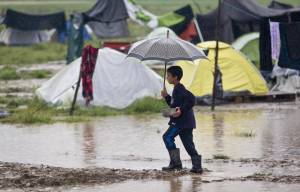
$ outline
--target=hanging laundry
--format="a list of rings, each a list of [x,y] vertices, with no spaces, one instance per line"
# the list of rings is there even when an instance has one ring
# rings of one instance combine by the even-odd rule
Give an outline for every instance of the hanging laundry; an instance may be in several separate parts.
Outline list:
[[[75,60],[76,59],[81,56],[82,50],[84,43],[84,39],[83,35],[84,31],[84,25],[82,19],[82,15],[80,14],[73,14],[75,15],[71,15],[70,22],[70,26],[68,30],[68,45],[67,58],[67,62],[68,64]]]
[[[98,48],[95,48],[90,45],[88,45],[83,49],[82,56],[82,61],[80,70],[81,74],[82,84],[83,88],[82,89],[82,94],[85,99],[87,106],[93,99],[93,86],[92,82],[94,70],[95,68],[96,62],[98,55]]]
[[[292,59],[300,59],[300,22],[292,22],[294,23],[290,23],[286,24],[286,32],[287,40],[289,55]]]
[[[270,22],[270,27],[271,43],[272,59],[276,61],[278,61],[280,53],[280,36],[279,23],[277,22]]]
[[[13,10],[9,9],[6,12],[6,17],[5,15],[4,23],[7,27],[11,27],[12,28],[26,31],[39,30],[44,30],[55,29],[60,32],[65,30],[65,13],[63,12],[59,12],[50,14],[42,15],[34,15]]]
[[[287,27],[291,24],[285,23],[280,23],[280,32],[281,44],[281,48],[279,60],[278,64],[280,67],[294,69],[296,70],[300,70],[300,59],[294,59],[290,57],[289,52],[290,49],[294,49],[291,47],[289,47],[288,42],[287,30],[291,27]],[[292,51],[298,52],[300,51],[299,49],[298,50],[294,50]]]

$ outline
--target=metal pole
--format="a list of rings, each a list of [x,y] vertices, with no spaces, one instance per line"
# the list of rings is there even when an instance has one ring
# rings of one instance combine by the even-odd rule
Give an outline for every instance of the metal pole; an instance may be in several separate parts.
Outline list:
[[[218,13],[216,21],[216,42],[215,55],[214,72],[213,89],[212,96],[212,100],[211,109],[213,112],[215,108],[216,92],[216,85],[218,69],[219,50],[219,42],[220,30],[220,26],[221,8],[221,0],[218,0]]]
[[[165,83],[166,75],[166,71],[167,61],[165,61],[164,72],[164,85],[163,83],[164,90],[166,88]],[[167,38],[169,38],[169,30],[167,30]]]
[[[198,35],[199,36],[200,42],[204,42],[203,36],[200,28],[198,22],[196,18],[194,18],[193,21],[195,25]]]
[[[163,88],[166,88],[165,82],[166,78],[166,70],[167,62],[165,61],[164,74],[164,81]]]

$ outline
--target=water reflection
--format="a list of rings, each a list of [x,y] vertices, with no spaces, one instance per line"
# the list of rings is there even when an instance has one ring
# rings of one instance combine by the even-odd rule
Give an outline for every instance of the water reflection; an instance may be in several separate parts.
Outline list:
[[[165,149],[161,136],[167,126],[168,120],[158,115],[146,115],[142,116],[119,116],[100,118],[90,123],[65,124],[61,123],[48,125],[21,126],[0,124],[0,161],[9,161],[40,164],[40,163],[58,166],[75,167],[100,166],[118,168],[145,169],[159,168],[168,162],[168,155]],[[206,160],[216,154],[224,154],[233,159],[246,158],[259,158],[280,160],[285,158],[300,160],[300,143],[299,120],[300,109],[261,110],[239,110],[217,111],[213,113],[204,111],[196,113],[197,128],[194,133],[195,145]],[[189,160],[189,156],[182,150],[182,160]],[[254,136],[245,138],[244,133],[254,132]],[[179,139],[175,141],[179,148],[184,149]],[[184,166],[191,167],[190,162],[184,161]]]
[[[84,160],[85,164],[92,166],[95,165],[96,161],[96,143],[94,134],[95,130],[94,125],[90,123],[86,123],[83,127],[83,144]]]
[[[182,177],[184,178],[180,178],[168,180],[144,181],[129,181],[122,183],[109,185],[89,187],[78,187],[71,189],[63,189],[63,191],[70,192],[98,192],[102,191],[109,192],[120,192],[118,191],[127,192],[135,191],[146,192],[160,191],[167,192],[229,192],[239,192],[243,189],[243,192],[251,192],[255,191],[266,192],[283,192],[298,191],[300,184],[292,184],[276,183],[266,182],[244,181],[245,182],[235,181],[218,182],[208,183],[201,183],[201,181],[193,178]]]

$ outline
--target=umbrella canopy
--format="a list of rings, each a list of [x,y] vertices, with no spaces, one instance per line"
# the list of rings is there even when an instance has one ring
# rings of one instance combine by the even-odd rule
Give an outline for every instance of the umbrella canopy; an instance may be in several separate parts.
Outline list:
[[[183,40],[178,38],[173,38],[169,37],[169,33],[168,31],[166,37],[159,37],[150,39],[146,39],[135,43],[128,53],[128,57],[134,57],[142,61],[149,60],[156,60],[165,61],[164,84],[165,86],[166,67],[167,63],[173,61],[182,60],[186,60],[193,61],[197,59],[207,58],[204,52],[199,48],[189,42]]]
[[[197,59],[206,58],[205,53],[201,49],[190,43],[181,39],[177,38],[157,37],[158,38],[147,39],[140,41],[133,45],[133,49],[132,47],[128,54],[128,57],[134,57],[142,61],[149,60],[158,60],[163,61],[167,63],[173,61],[182,60],[186,60],[193,61]]]

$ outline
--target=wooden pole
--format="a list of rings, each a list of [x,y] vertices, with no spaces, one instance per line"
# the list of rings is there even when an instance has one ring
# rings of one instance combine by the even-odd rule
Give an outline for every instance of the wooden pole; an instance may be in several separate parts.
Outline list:
[[[80,87],[81,75],[81,70],[79,76],[79,77],[77,82],[75,92],[72,103],[69,113],[70,116],[72,116],[74,112],[76,101],[78,93],[79,87]]]
[[[217,87],[216,85],[218,69],[219,50],[219,42],[220,30],[220,26],[221,8],[221,0],[218,0],[218,13],[216,21],[216,42],[215,55],[214,72],[213,89],[212,95],[212,99],[211,110],[214,111],[215,109],[216,91]]]

